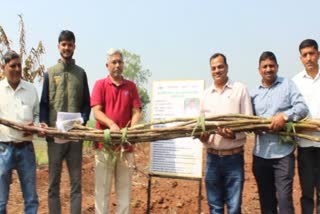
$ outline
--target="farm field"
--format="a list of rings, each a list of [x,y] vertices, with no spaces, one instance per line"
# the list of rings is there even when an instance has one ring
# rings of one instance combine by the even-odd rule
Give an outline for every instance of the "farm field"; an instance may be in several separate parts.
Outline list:
[[[198,212],[198,182],[194,181],[168,178],[157,178],[153,177],[152,182],[151,213],[162,214],[173,214],[177,213],[186,214],[193,214]],[[136,146],[135,160],[136,168],[134,175],[133,182],[132,202],[131,205],[133,214],[145,213],[147,205],[147,195],[149,155],[149,143],[143,143]],[[251,214],[260,213],[257,189],[255,181],[251,170],[252,162],[252,154],[253,142],[250,138],[245,149],[245,183],[244,187],[242,212],[245,214]],[[85,147],[84,150],[82,174],[82,207],[83,213],[89,214],[94,213],[94,150],[89,147]],[[47,206],[48,170],[47,164],[40,164],[37,173],[37,184],[40,203],[38,214],[44,214],[48,213]],[[8,213],[23,213],[23,201],[16,173],[14,173],[10,194],[10,200],[8,206]],[[63,213],[69,213],[69,181],[65,165],[61,181],[61,193]],[[296,213],[300,213],[300,207],[299,203],[300,191],[297,172],[296,172],[293,192],[294,196],[294,202]],[[206,198],[204,182],[202,182],[202,213],[205,214],[209,213]],[[37,151],[43,149],[46,156],[46,145],[40,142],[35,143]],[[116,205],[115,195],[112,191],[111,209],[111,213],[115,213],[114,209]]]

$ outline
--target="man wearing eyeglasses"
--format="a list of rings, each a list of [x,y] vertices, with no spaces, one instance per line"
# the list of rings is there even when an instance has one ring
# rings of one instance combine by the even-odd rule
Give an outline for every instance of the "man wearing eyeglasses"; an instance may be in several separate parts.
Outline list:
[[[107,61],[106,66],[109,71],[109,75],[105,78],[99,80],[95,83],[91,97],[91,106],[97,121],[97,128],[102,130],[107,129],[111,131],[119,131],[124,128],[129,126],[133,126],[137,124],[140,118],[141,102],[136,85],[131,81],[127,80],[122,76],[124,67],[123,56],[121,51],[117,49],[110,49],[107,54]],[[113,175],[115,182],[115,189],[117,197],[117,209],[116,213],[126,214],[130,213],[131,188],[132,184],[133,160],[133,146],[125,143],[120,146],[111,146],[107,148],[102,142],[95,142],[96,149],[95,186],[95,213],[100,214],[109,213],[109,202]]]

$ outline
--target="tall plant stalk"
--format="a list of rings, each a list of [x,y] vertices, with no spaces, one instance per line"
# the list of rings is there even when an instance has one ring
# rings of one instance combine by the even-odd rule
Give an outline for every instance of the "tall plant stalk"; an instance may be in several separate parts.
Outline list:
[[[20,14],[18,15],[19,19],[19,52],[23,65],[22,78],[27,81],[34,82],[35,78],[40,76],[40,80],[43,75],[45,68],[41,61],[41,57],[45,52],[44,46],[40,40],[36,48],[32,47],[29,53],[27,55],[26,44],[26,40],[25,25],[23,20],[23,16]],[[0,26],[0,57],[2,58],[6,51],[11,50],[11,42],[2,26]],[[0,70],[0,81],[5,77],[2,70]],[[0,60],[0,66],[4,63]]]

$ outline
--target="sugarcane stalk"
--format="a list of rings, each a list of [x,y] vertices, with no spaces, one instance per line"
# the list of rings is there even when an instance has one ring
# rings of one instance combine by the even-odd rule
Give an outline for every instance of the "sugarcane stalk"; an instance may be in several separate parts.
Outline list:
[[[233,132],[259,132],[264,131],[279,135],[294,136],[318,142],[320,142],[320,138],[303,133],[299,131],[320,131],[320,121],[316,120],[311,120],[305,119],[299,122],[292,123],[296,131],[295,133],[291,132],[272,132],[270,129],[271,119],[253,116],[234,114],[230,114],[228,115],[218,115],[206,118],[203,125],[205,127],[198,126],[197,118],[177,118],[166,120],[155,121],[135,126],[128,129],[126,141],[131,143],[148,142],[185,137],[200,137],[204,127],[205,129],[210,134],[216,133],[218,127],[230,128]],[[20,131],[35,133],[43,132],[48,137],[55,137],[70,140],[85,140],[103,142],[104,140],[104,131],[82,126],[78,124],[75,125],[73,129],[67,132],[62,132],[52,127],[44,128],[15,122],[0,118],[0,124],[13,128]],[[121,144],[123,136],[121,132],[115,131],[110,132],[112,144]],[[161,127],[145,128],[152,126],[165,123],[166,127]]]

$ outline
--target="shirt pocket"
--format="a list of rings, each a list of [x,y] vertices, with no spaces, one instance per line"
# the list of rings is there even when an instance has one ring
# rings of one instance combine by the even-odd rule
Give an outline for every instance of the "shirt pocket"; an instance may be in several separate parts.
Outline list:
[[[33,107],[31,105],[23,104],[22,103],[21,110],[18,114],[19,116],[19,120],[23,122],[33,122]]]

